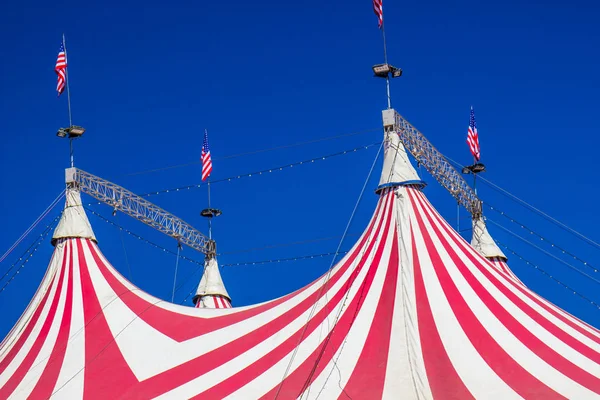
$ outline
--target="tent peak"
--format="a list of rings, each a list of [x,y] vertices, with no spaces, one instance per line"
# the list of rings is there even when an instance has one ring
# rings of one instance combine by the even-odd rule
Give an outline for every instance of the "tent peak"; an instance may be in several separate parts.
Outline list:
[[[60,220],[54,232],[52,239],[52,243],[54,246],[59,239],[68,238],[85,238],[97,241],[82,204],[80,193],[76,188],[67,187],[65,196],[66,200],[64,209]]]
[[[205,260],[204,272],[196,292],[196,294],[193,299],[194,304],[197,306],[204,296],[219,296],[227,298],[231,303],[231,299],[225,287],[219,270],[218,263],[215,257],[210,257]]]
[[[507,262],[507,258],[497,245],[491,236],[488,231],[483,217],[478,218],[474,218],[472,222],[473,224],[473,233],[471,242],[471,246],[486,258],[499,258]]]
[[[383,111],[384,138],[384,161],[380,180],[376,192],[378,192],[385,188],[409,185],[414,185],[425,186],[425,184],[420,178],[410,161],[408,155],[404,146],[401,142],[398,133],[394,130],[395,124],[395,110],[389,109]]]

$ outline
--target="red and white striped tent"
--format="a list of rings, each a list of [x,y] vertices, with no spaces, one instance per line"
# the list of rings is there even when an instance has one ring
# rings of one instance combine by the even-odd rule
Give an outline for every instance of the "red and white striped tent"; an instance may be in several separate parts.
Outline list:
[[[204,272],[193,300],[196,308],[231,308],[231,302],[230,297],[226,290],[220,274],[216,258],[210,258],[205,261]]]
[[[462,239],[436,211],[421,190],[420,181],[395,133],[388,135],[378,203],[370,223],[350,252],[331,271],[307,286],[282,298],[251,306],[228,308],[198,308],[175,305],[146,294],[120,275],[100,251],[76,190],[68,192],[67,206],[54,236],[55,250],[44,279],[26,311],[0,346],[0,398],[28,399],[191,399],[473,399],[588,399],[600,397],[600,332],[537,295],[485,256],[506,259],[498,254],[482,254]]]
[[[509,277],[523,285],[521,280],[516,276],[507,263],[507,258],[497,245],[490,235],[483,219],[479,218],[473,220],[472,240],[471,243],[472,247],[485,257],[500,271]]]

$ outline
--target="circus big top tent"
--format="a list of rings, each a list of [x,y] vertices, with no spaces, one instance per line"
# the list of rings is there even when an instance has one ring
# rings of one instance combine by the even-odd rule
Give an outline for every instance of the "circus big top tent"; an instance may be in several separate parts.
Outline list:
[[[264,399],[472,399],[587,399],[600,397],[600,332],[535,294],[517,279],[487,231],[483,219],[476,220],[472,245],[464,241],[435,210],[421,190],[422,184],[394,130],[386,130],[384,167],[377,193],[380,198],[369,225],[347,255],[319,279],[289,295],[258,305],[231,308],[214,259],[207,262],[214,275],[203,278],[197,296],[202,302],[205,295],[227,302],[198,308],[175,305],[146,294],[124,278],[103,255],[84,210],[76,186],[68,190],[66,207],[53,238],[55,249],[46,274],[29,306],[0,347],[0,398],[30,399],[144,399],[149,398]]]

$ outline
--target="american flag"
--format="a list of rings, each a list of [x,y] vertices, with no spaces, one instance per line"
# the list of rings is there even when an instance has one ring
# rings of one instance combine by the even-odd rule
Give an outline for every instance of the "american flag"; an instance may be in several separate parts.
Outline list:
[[[476,161],[480,161],[480,148],[477,129],[476,124],[473,107],[471,107],[470,116],[470,122],[469,124],[467,142],[471,152]]]
[[[57,75],[57,85],[56,89],[59,97],[63,92],[65,88],[67,63],[66,52],[64,47],[64,43],[61,43],[56,63],[54,69]]]
[[[373,6],[374,12],[376,15],[378,19],[378,25],[380,30],[383,24],[383,15],[382,4],[382,0],[373,0]]]
[[[202,181],[206,180],[210,175],[212,171],[212,161],[209,147],[208,143],[207,130],[205,130],[204,138],[203,143],[201,155],[202,167]]]

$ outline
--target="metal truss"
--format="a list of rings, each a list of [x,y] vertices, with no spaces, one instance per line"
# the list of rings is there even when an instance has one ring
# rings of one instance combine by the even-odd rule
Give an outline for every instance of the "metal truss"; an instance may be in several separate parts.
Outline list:
[[[79,169],[69,167],[66,171],[66,182],[68,187],[74,187],[119,211],[124,213],[176,239],[180,242],[208,256],[214,255],[216,251],[215,242],[207,237],[187,223],[159,207],[122,187]]]
[[[474,219],[480,218],[482,211],[482,204],[475,192],[467,183],[463,177],[450,163],[427,139],[424,135],[399,114],[394,110],[386,110],[384,113],[384,123],[385,129],[391,129],[397,132],[401,141],[405,147],[413,156],[419,164],[423,165],[430,174],[446,189],[451,193],[454,198],[471,213]],[[385,112],[394,112],[393,125],[386,124],[386,117],[391,117]]]

